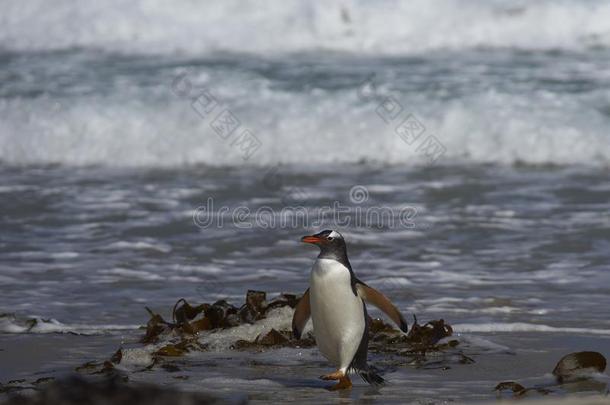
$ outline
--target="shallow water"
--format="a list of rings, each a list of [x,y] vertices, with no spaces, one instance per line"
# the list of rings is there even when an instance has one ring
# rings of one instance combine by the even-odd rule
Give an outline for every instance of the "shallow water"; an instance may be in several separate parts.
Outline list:
[[[144,332],[135,330],[149,319],[144,305],[167,316],[176,300],[183,297],[193,302],[211,302],[223,298],[240,305],[247,289],[266,290],[270,297],[279,292],[301,293],[306,287],[315,249],[298,242],[300,236],[325,227],[337,227],[332,217],[320,218],[317,209],[338,202],[348,211],[339,227],[347,239],[350,258],[357,276],[388,294],[408,318],[415,313],[420,321],[443,318],[450,323],[477,363],[466,365],[449,363],[451,371],[417,369],[408,365],[398,368],[380,353],[371,357],[395,384],[383,390],[384,400],[401,397],[404,386],[417,398],[465,400],[493,398],[493,386],[501,380],[543,377],[551,371],[556,361],[569,351],[596,349],[609,356],[610,323],[605,309],[610,305],[610,281],[606,267],[609,260],[610,189],[606,170],[587,168],[466,166],[412,168],[359,166],[337,166],[313,172],[287,166],[269,183],[265,168],[194,168],[187,170],[113,170],[98,168],[3,168],[1,262],[2,310],[16,315],[1,320],[2,335],[6,364],[1,380],[30,376],[39,369],[62,373],[85,361],[107,358],[122,343],[129,347],[141,347],[134,342]],[[195,353],[179,361],[191,379],[170,381],[187,389],[223,387],[222,392],[249,393],[252,399],[289,398],[297,392],[314,398],[325,394],[317,377],[329,367],[315,350],[282,349],[255,355],[231,352],[228,348],[236,339],[253,339],[266,327],[240,329],[201,339],[213,342],[214,353]],[[28,333],[70,332],[98,335],[87,337],[48,337],[72,341],[70,362],[52,355],[65,349],[42,348],[44,361],[33,369],[19,366],[10,348],[20,341],[45,341],[45,337],[25,338],[25,319],[35,317],[57,320],[37,323]],[[391,207],[395,214],[405,207],[414,211],[406,222],[384,220],[380,229],[361,214],[373,206]],[[310,216],[293,226],[279,221],[288,206],[308,208]],[[196,210],[213,198],[213,212],[224,212],[222,228],[217,216],[209,227],[204,211]],[[247,207],[251,214],[234,221],[224,208]],[[134,377],[169,384],[164,370]],[[276,327],[289,328],[290,311],[268,321]],[[432,382],[441,377],[455,382],[441,387]],[[351,395],[369,395],[363,385]],[[545,360],[539,364],[532,357],[535,353]],[[495,368],[488,377],[481,370]]]
[[[610,280],[606,267],[609,259],[610,191],[606,170],[476,166],[413,169],[351,166],[304,173],[294,169],[282,169],[282,185],[274,190],[266,186],[264,169],[198,169],[166,171],[41,168],[2,169],[2,248],[3,307],[23,314],[50,317],[71,323],[135,325],[146,319],[144,304],[165,310],[179,297],[205,302],[224,297],[241,302],[247,289],[261,289],[272,293],[305,291],[309,268],[316,255],[315,248],[299,244],[299,237],[320,228],[340,228],[347,240],[351,260],[358,276],[390,294],[404,310],[425,317],[443,316],[471,331],[537,330],[543,327],[610,330],[610,322],[602,308],[609,304]],[[389,207],[396,216],[404,206],[411,210],[408,223],[364,214],[374,206]],[[346,216],[337,219],[320,213],[321,208],[337,203],[346,208]],[[308,217],[300,216],[293,221],[280,221],[290,206],[308,208]],[[350,191],[356,185],[364,187],[369,199],[361,203],[351,202]],[[196,207],[206,206],[223,215],[208,217]],[[251,215],[232,219],[231,213],[247,207]]]

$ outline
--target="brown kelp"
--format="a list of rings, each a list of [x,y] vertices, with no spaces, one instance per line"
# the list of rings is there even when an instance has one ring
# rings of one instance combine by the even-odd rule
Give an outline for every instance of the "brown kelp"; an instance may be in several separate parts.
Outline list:
[[[222,299],[213,303],[192,304],[183,298],[179,299],[172,308],[171,322],[146,307],[150,317],[140,342],[151,348],[150,353],[150,362],[141,370],[147,370],[157,366],[168,371],[176,371],[180,368],[171,361],[191,351],[204,351],[209,350],[206,333],[212,333],[248,324],[253,325],[267,318],[272,310],[286,307],[294,309],[300,298],[292,294],[282,294],[268,301],[266,292],[248,290],[243,305],[237,307]],[[434,366],[438,363],[447,363],[442,366],[448,368],[447,364],[453,362],[449,358],[440,360],[431,353],[452,352],[451,358],[462,364],[471,363],[475,361],[458,350],[459,340],[447,340],[453,333],[452,327],[442,319],[429,321],[421,326],[415,316],[409,334],[405,334],[393,326],[379,319],[370,319],[370,350],[375,353],[391,355],[395,357],[394,365],[405,364],[420,366]],[[263,331],[252,339],[238,339],[230,345],[230,349],[242,351],[261,351],[282,347],[303,348],[315,346],[315,335],[310,332],[303,335],[300,339],[295,339],[290,329],[271,328]],[[121,363],[123,351],[119,349],[109,360],[97,363],[87,363],[76,370],[83,372],[113,375],[117,373],[114,366]]]

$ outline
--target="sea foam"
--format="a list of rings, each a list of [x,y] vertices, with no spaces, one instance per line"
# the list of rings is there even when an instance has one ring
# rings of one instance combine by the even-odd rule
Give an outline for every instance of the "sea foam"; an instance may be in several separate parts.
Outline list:
[[[25,2],[4,2],[0,9],[0,48],[15,50],[48,50],[81,47],[128,53],[185,53],[198,55],[219,50],[235,52],[274,53],[325,49],[338,51],[391,54],[402,54],[438,49],[464,49],[476,47],[516,47],[526,49],[572,49],[584,46],[608,46],[610,42],[610,4],[602,1],[487,1],[443,0],[432,2],[426,0],[369,2],[362,0],[323,1],[289,0],[253,1],[227,0],[219,2],[173,1],[138,1],[112,0],[96,3],[67,0],[58,0],[51,3],[43,0]]]
[[[386,125],[375,111],[376,104],[360,102],[355,95],[357,90],[331,93],[321,97],[307,93],[290,93],[267,91],[245,97],[230,94],[224,101],[261,143],[249,156],[235,143],[238,136],[222,138],[192,109],[189,101],[172,97],[167,88],[168,101],[147,103],[120,92],[111,97],[86,97],[69,102],[59,110],[54,109],[52,100],[41,98],[33,100],[11,99],[0,103],[0,161],[12,164],[43,164],[168,167],[201,164],[213,166],[297,164],[313,164],[374,162],[402,165],[428,164],[426,157],[415,145],[408,145],[395,131],[395,125]],[[485,92],[471,95],[461,100],[446,101],[423,99],[408,95],[401,98],[404,105],[410,106],[427,128],[426,136],[433,136],[444,146],[444,152],[435,160],[435,164],[462,163],[537,164],[609,166],[610,162],[610,144],[607,133],[609,118],[585,103],[575,101],[571,95],[559,96],[550,104],[530,95],[527,106],[522,96]],[[237,92],[241,82],[226,83]]]

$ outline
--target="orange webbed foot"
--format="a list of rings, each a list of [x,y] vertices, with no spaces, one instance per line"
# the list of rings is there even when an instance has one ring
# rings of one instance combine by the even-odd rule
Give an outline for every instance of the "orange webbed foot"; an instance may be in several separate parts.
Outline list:
[[[352,383],[350,379],[347,375],[344,375],[344,376],[340,378],[338,383],[330,387],[329,390],[332,391],[343,390],[348,389],[352,387]]]
[[[339,380],[345,376],[345,374],[339,370],[336,371],[332,373],[320,376],[320,379],[325,380]]]

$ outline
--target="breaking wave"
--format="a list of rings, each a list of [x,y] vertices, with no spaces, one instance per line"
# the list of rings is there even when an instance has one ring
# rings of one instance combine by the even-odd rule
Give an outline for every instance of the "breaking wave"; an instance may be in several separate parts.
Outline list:
[[[418,102],[416,110],[418,119],[426,125],[426,132],[419,143],[407,144],[395,130],[395,125],[385,124],[375,111],[376,104],[362,103],[346,92],[322,97],[306,94],[271,93],[264,99],[236,100],[234,112],[243,125],[230,138],[223,138],[192,109],[189,100],[177,99],[156,103],[147,103],[137,100],[94,98],[72,102],[58,109],[51,99],[22,100],[18,99],[0,101],[0,160],[10,164],[48,164],[126,166],[159,166],[164,167],[203,164],[212,166],[371,162],[389,164],[426,164],[425,138],[430,135],[442,145],[434,159],[435,164],[459,163],[542,164],[568,165],[573,164],[609,166],[610,162],[610,144],[607,132],[609,119],[593,109],[565,98],[531,108],[517,96],[488,93],[473,95],[463,100]],[[243,143],[241,128],[250,128],[257,140],[252,144]]]
[[[532,1],[443,0],[431,2],[425,0],[368,2],[363,0],[336,0],[331,2],[300,0],[270,0],[266,2],[230,0],[211,2],[184,0],[170,2],[113,0],[96,3],[62,0],[51,2],[35,0],[27,2],[4,2],[1,7],[0,48],[12,50],[54,50],[81,47],[128,53],[179,53],[200,54],[217,51],[265,53],[325,50],[380,54],[401,54],[440,49],[464,49],[476,47],[492,47],[532,49],[575,49],[584,46],[610,46],[610,3],[599,1]]]
[[[46,164],[121,166],[249,165],[376,162],[390,164],[498,163],[610,165],[610,101],[607,90],[607,61],[610,42],[610,3],[597,1],[525,1],[399,0],[314,2],[293,0],[199,2],[184,0],[174,2],[111,0],[99,3],[59,0],[51,2],[37,1],[0,3],[0,70],[0,162],[19,165]],[[205,120],[192,108],[190,99],[172,93],[173,79],[190,68],[194,81],[210,90],[222,103],[213,113],[214,117],[227,108],[241,126],[231,135],[213,130],[212,118]],[[427,131],[417,143],[402,139],[395,127],[412,113]],[[379,103],[392,94],[404,107],[403,114],[388,124],[378,113]],[[378,74],[379,98],[359,98],[361,80],[372,71]],[[431,141],[438,146],[434,160],[424,154]],[[530,58],[515,50],[530,50]]]

